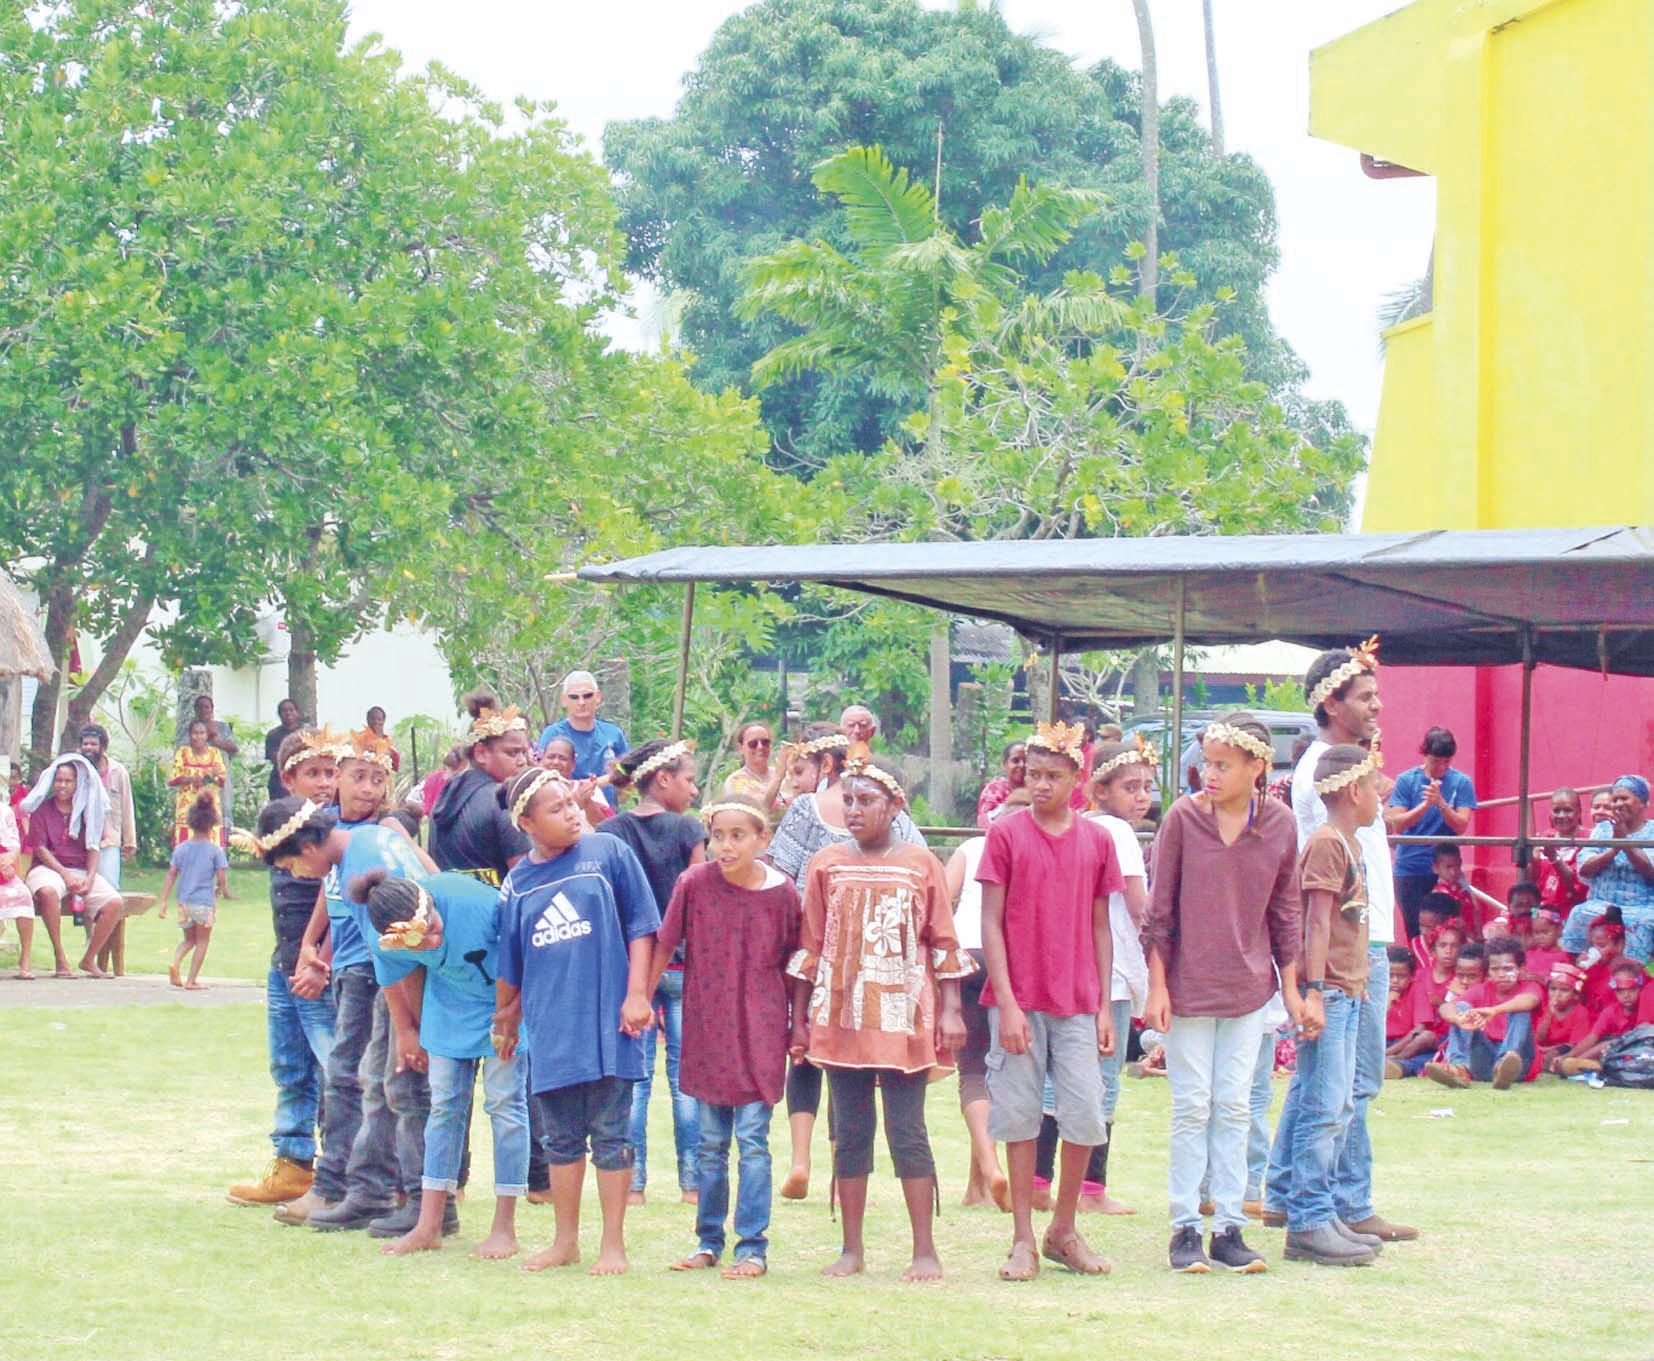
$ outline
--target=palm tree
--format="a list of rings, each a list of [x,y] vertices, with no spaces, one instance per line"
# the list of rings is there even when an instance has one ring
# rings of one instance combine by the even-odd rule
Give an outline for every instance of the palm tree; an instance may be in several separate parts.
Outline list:
[[[1139,34],[1142,64],[1141,91],[1141,154],[1147,218],[1143,242],[1145,251],[1138,262],[1139,292],[1153,302],[1158,294],[1159,145],[1158,79],[1154,36],[1148,0],[1131,0]]]
[[[1213,9],[1213,0],[1202,0],[1205,53],[1209,91],[1209,119],[1211,136],[1214,152],[1220,157],[1226,154],[1224,129],[1222,116]]]

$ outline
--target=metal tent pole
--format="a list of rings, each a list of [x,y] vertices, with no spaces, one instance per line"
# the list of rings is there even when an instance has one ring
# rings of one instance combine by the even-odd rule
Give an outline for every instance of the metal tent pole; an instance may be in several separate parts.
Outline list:
[[[1062,653],[1062,634],[1052,634],[1050,645],[1050,663],[1048,709],[1048,721],[1054,723],[1058,720],[1059,712],[1060,680],[1060,664]]]
[[[672,736],[674,740],[681,738],[682,734],[686,695],[691,633],[694,609],[695,582],[686,582],[680,629],[678,667],[673,707]]]
[[[1535,667],[1531,627],[1524,625],[1522,632],[1522,688],[1519,757],[1519,781],[1516,836],[1514,859],[1517,867],[1525,872],[1530,856],[1530,849],[1528,845],[1529,823],[1531,723],[1532,686]]]
[[[1186,613],[1186,580],[1180,576],[1176,584],[1176,600],[1173,639],[1172,711],[1167,743],[1170,754],[1171,777],[1167,786],[1161,790],[1162,807],[1168,807],[1182,787],[1183,773],[1181,766],[1182,745],[1183,683]]]

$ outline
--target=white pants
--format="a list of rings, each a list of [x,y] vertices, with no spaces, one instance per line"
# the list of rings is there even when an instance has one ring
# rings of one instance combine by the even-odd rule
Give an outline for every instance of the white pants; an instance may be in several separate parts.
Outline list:
[[[1199,1209],[1201,1185],[1209,1169],[1214,1231],[1245,1226],[1244,1201],[1252,1081],[1261,1039],[1266,1025],[1265,1007],[1235,1018],[1174,1016],[1165,1038],[1166,1064],[1172,1100],[1169,1178],[1170,1223],[1174,1229],[1201,1226]]]

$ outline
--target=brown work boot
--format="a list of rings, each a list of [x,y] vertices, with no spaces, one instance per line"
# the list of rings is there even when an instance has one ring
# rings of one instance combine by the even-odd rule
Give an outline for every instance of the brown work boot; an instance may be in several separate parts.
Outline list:
[[[226,1194],[231,1203],[242,1205],[274,1205],[296,1201],[310,1190],[314,1177],[313,1171],[283,1157],[276,1157],[260,1182],[232,1185]]]
[[[278,1205],[274,1213],[277,1222],[291,1226],[302,1226],[306,1224],[311,1214],[320,1210],[330,1208],[337,1203],[324,1199],[313,1187],[295,1200]]]

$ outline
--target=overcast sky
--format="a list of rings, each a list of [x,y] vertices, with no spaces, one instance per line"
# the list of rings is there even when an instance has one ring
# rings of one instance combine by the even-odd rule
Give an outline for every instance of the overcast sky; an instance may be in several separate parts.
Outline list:
[[[1361,175],[1356,153],[1308,137],[1308,53],[1312,48],[1400,6],[1398,0],[1214,0],[1227,146],[1257,158],[1276,187],[1281,262],[1268,291],[1275,324],[1311,367],[1311,395],[1342,399],[1360,428],[1372,431],[1381,375],[1376,316],[1385,294],[1423,275],[1429,254],[1435,189],[1428,179],[1372,181]],[[671,113],[688,72],[722,20],[746,6],[727,0],[608,0],[592,5],[559,0],[355,0],[353,32],[377,32],[415,67],[436,58],[501,101],[520,95],[556,101],[562,115],[596,152],[607,121]],[[1130,0],[1002,0],[1011,27],[1039,37],[1084,65],[1107,56],[1136,70],[1140,62]],[[1153,0],[1162,99],[1176,93],[1207,103],[1199,0]]]

